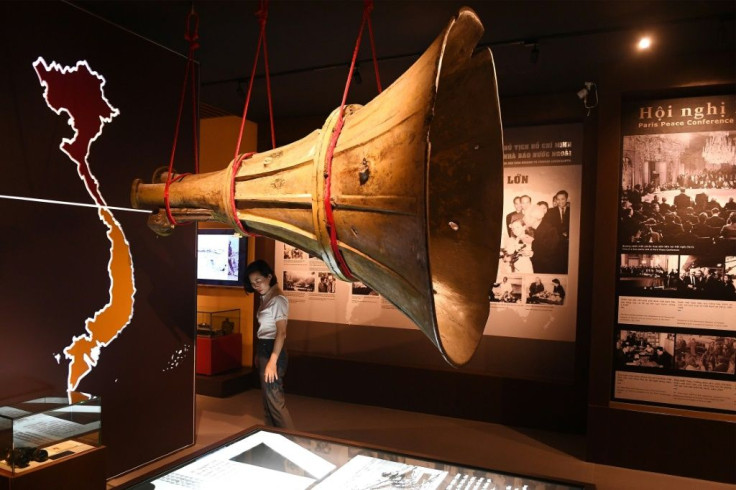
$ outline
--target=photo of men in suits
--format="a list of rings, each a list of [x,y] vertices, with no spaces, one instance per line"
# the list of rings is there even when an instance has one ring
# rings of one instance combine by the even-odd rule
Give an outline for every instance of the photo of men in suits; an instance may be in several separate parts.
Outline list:
[[[560,234],[559,229],[552,225],[549,220],[543,220],[548,211],[541,205],[533,205],[524,218],[525,225],[533,230],[533,239],[532,248],[534,252],[531,258],[534,273],[557,274],[566,274],[567,270],[565,257],[563,255],[565,249],[561,243],[563,239]]]
[[[677,210],[683,210],[693,206],[693,202],[689,195],[686,194],[686,188],[680,188],[679,191],[680,193],[674,197],[674,204]]]
[[[682,247],[696,247],[697,253],[709,253],[719,250],[723,253],[728,253],[728,236],[720,231],[731,214],[726,205],[736,208],[736,159],[717,161],[707,155],[716,135],[724,141],[734,141],[736,132],[697,132],[655,134],[631,134],[623,137],[623,149],[628,159],[623,165],[620,185],[621,205],[619,212],[619,245],[670,245]]]
[[[732,273],[736,261],[733,257],[685,255],[668,255],[632,253],[621,255],[619,271],[618,289],[623,295],[730,301],[736,301],[736,279]]]

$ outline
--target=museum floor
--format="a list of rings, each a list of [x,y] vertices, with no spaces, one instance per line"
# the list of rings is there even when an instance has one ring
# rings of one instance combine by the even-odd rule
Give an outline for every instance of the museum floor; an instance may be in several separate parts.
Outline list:
[[[361,405],[357,405],[287,394],[287,400],[296,425],[299,431],[393,448],[463,464],[525,475],[592,483],[600,490],[718,490],[735,489],[730,485],[589,463],[584,461],[585,443],[584,436],[512,428],[500,425]],[[251,390],[223,399],[198,395],[196,415],[198,437],[196,445],[159,461],[109,481],[107,489],[123,489],[129,481],[187,453],[220,440],[251,426],[262,424],[260,390]]]

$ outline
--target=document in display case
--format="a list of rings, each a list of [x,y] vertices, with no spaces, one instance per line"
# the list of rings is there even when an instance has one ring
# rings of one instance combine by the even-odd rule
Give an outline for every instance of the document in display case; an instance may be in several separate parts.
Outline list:
[[[238,435],[219,446],[188,456],[131,487],[131,490],[231,489],[254,488],[288,490],[376,490],[380,489],[451,490],[560,490],[591,489],[591,485],[558,482],[456,465],[441,461],[424,459],[401,453],[375,449],[360,444],[256,427]]]
[[[70,397],[65,393],[63,396],[49,396],[0,406],[0,474],[4,473],[12,475],[35,469],[59,460],[99,447],[101,439],[101,397],[83,395]],[[80,400],[76,402],[69,402],[70,398]]]

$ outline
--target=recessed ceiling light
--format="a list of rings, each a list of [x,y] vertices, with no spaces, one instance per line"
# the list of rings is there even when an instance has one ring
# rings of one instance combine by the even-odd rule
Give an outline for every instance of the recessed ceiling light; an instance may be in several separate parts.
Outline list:
[[[651,38],[647,36],[643,36],[639,41],[637,45],[638,49],[640,50],[644,50],[649,49],[652,43]]]

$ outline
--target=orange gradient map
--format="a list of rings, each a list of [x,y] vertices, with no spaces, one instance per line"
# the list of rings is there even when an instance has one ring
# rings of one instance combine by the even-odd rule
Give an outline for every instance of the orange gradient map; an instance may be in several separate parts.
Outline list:
[[[73,338],[71,344],[64,348],[63,353],[69,361],[67,389],[74,392],[81,381],[97,365],[102,348],[110,344],[130,322],[133,314],[135,288],[134,269],[129,245],[121,226],[108,207],[100,191],[99,183],[91,170],[88,157],[92,143],[101,135],[105,125],[120,113],[107,100],[104,93],[105,79],[90,68],[86,61],[78,61],[74,67],[62,66],[54,62],[50,64],[40,57],[32,64],[44,89],[44,97],[49,108],[58,115],[67,114],[69,124],[73,131],[73,137],[62,139],[60,148],[76,166],[77,174],[97,207],[98,217],[107,229],[106,235],[110,245],[110,257],[107,268],[110,281],[109,302],[85,320],[84,332]]]

